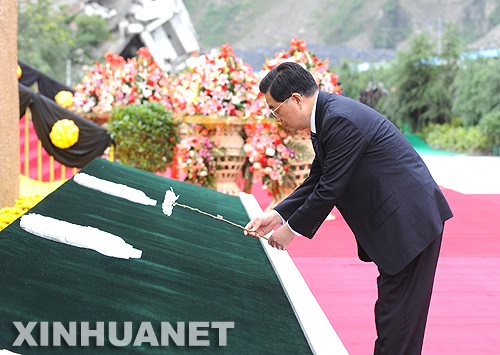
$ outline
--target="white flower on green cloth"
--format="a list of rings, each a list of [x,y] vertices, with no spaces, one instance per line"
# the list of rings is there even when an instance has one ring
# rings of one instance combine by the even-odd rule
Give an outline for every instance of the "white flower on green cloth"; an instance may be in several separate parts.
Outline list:
[[[173,208],[176,203],[176,202],[179,197],[179,195],[176,196],[172,188],[169,189],[171,190],[167,190],[165,194],[164,203],[163,201],[162,207],[163,213],[169,216],[171,216]]]

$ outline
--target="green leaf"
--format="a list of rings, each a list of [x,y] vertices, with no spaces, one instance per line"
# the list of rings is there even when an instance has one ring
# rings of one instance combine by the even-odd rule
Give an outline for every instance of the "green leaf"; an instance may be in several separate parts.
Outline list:
[[[109,125],[110,134],[115,137],[117,158],[121,163],[152,172],[165,171],[166,164],[170,163],[173,157],[173,149],[178,142],[178,138],[177,127],[173,119],[173,112],[164,108],[160,103],[147,103],[140,105],[136,104],[123,107],[116,108],[112,115]],[[174,137],[173,141],[170,137]]]

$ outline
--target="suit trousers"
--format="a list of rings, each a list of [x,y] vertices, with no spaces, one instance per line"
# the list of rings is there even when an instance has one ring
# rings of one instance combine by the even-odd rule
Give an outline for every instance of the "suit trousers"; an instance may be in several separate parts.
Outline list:
[[[420,254],[401,271],[395,275],[389,275],[379,270],[380,274],[377,279],[378,291],[378,299],[375,305],[375,319],[378,338],[375,343],[374,355],[416,355],[421,354],[426,323],[441,244],[442,238],[442,233]]]

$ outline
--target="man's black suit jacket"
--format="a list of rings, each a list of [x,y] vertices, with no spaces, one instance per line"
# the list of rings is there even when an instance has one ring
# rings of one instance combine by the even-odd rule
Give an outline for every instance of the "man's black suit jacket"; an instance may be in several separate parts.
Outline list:
[[[357,241],[359,258],[366,261],[373,261],[383,272],[393,275],[397,273],[426,248],[443,230],[444,221],[452,217],[452,213],[446,200],[421,158],[397,127],[376,111],[361,103],[340,95],[319,91],[315,115],[316,135],[318,146],[309,177],[288,197],[275,208],[295,231],[311,239],[333,208],[337,207],[353,232]]]

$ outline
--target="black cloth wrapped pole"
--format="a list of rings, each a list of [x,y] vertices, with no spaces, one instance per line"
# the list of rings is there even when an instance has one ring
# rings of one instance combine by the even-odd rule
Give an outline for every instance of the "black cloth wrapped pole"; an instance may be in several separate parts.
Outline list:
[[[101,156],[107,147],[112,144],[111,138],[107,131],[97,124],[62,107],[54,101],[43,95],[38,94],[19,82],[20,116],[22,117],[25,113],[26,109],[29,107],[32,113],[32,118],[35,130],[45,150],[58,162],[68,167],[82,168],[97,157]],[[64,119],[73,120],[75,124],[79,129],[79,139],[74,145],[66,149],[62,149],[55,146],[50,139],[49,135],[54,124],[58,121]]]
[[[31,87],[35,82],[37,83],[39,92],[43,95],[53,100],[54,100],[56,95],[61,91],[68,91],[74,94],[75,90],[55,80],[32,67],[18,59],[18,64],[21,68],[22,72],[22,76],[19,78],[19,82],[27,87]]]

